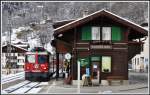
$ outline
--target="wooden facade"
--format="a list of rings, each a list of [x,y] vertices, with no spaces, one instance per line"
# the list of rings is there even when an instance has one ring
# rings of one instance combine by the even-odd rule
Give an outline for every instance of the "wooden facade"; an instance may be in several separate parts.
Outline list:
[[[72,54],[70,75],[72,78],[72,80],[77,80],[77,65],[78,61],[81,62],[81,75],[86,74],[86,69],[89,68],[90,72],[89,72],[92,79],[94,79],[96,74],[98,74],[99,79],[99,83],[101,80],[106,80],[108,77],[113,76],[122,76],[124,80],[128,80],[128,61],[135,56],[135,55],[140,53],[142,49],[143,43],[140,39],[141,38],[147,36],[147,31],[145,30],[141,27],[135,24],[125,20],[120,17],[113,14],[105,10],[101,10],[101,11],[96,12],[80,19],[76,20],[72,20],[67,22],[54,24],[54,36],[55,39],[52,41],[52,45],[56,48],[57,58],[58,62],[59,60],[59,53],[64,53],[62,54],[70,53]],[[108,30],[112,31],[111,32],[108,36],[106,32],[103,31],[106,30],[109,34]],[[95,33],[98,33],[96,34],[95,34],[91,31],[100,31]],[[134,41],[134,39],[139,39],[138,41]],[[99,71],[97,72],[99,73],[95,73],[95,70]],[[97,28],[92,28],[95,27]],[[102,28],[105,27],[107,28]]]
[[[9,44],[2,46],[2,61],[1,65],[2,63],[2,68],[6,67],[6,63],[9,62],[12,68],[23,68],[25,61],[25,53],[29,51],[28,50],[21,47],[16,46],[12,44],[10,45],[11,53],[8,53],[8,47],[9,49],[8,45]],[[10,63],[9,61],[10,59]]]

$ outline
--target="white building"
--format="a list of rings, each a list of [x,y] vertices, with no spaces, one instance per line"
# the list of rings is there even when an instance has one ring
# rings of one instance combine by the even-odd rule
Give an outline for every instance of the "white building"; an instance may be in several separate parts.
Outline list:
[[[148,66],[149,62],[149,35],[145,41],[144,41],[143,52],[141,52],[141,53],[137,55],[133,58],[132,58],[131,62],[132,60],[132,69],[135,71],[140,72],[141,70],[141,72],[149,70],[148,69],[149,64]],[[146,29],[148,30],[148,23],[142,23],[141,26],[142,26]],[[144,39],[145,38],[142,39],[143,41]]]

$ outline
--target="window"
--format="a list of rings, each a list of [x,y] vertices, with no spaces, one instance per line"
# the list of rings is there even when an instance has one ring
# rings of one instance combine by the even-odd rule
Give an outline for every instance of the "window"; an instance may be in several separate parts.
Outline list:
[[[49,60],[47,60],[47,56],[45,55],[38,55],[38,63],[41,64],[45,63]]]
[[[114,27],[113,25],[112,30],[112,41],[120,41],[121,39],[121,28],[119,27]]]
[[[135,66],[136,64],[136,58],[134,59],[135,61]]]
[[[102,40],[111,40],[111,27],[102,27]]]
[[[100,40],[100,27],[92,27],[92,40]]]
[[[35,55],[28,55],[27,58],[27,62],[30,63],[35,63]]]
[[[13,53],[13,56],[15,56],[15,53]]]
[[[10,53],[10,56],[13,56],[14,54],[15,53]]]
[[[19,55],[17,54],[19,53],[15,53],[15,56]]]
[[[79,58],[78,61],[80,62],[80,66],[83,67],[89,67],[89,57],[84,57],[86,58]]]
[[[137,58],[137,65],[139,65],[139,58]]]
[[[91,61],[100,61],[100,57],[96,56],[92,56],[94,57],[91,57]]]
[[[144,63],[144,57],[140,57],[140,63]]]
[[[89,26],[86,26],[82,27],[82,31],[81,29],[82,33],[82,37],[81,35],[82,38],[80,39],[85,40],[91,40],[91,27]]]
[[[111,72],[111,57],[109,56],[102,56],[102,72]]]

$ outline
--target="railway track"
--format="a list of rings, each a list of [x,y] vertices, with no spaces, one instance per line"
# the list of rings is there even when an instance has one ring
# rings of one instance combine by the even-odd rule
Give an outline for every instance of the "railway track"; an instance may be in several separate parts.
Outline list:
[[[15,81],[19,79],[24,79],[24,72],[22,72],[20,73],[8,76],[5,76],[1,78],[1,83],[3,84]]]
[[[43,88],[39,86],[40,84],[40,82],[35,82],[25,81],[20,83],[5,89],[2,91],[4,92],[12,94],[19,94],[32,93],[37,93]]]

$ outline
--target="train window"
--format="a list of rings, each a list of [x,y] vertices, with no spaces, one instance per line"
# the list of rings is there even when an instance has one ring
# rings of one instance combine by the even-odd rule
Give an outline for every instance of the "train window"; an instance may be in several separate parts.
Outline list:
[[[27,57],[27,61],[30,63],[35,63],[35,55],[28,55]]]
[[[38,63],[41,64],[48,62],[47,61],[47,56],[45,55],[38,55]]]

